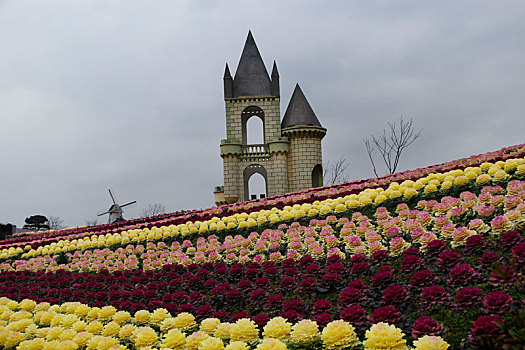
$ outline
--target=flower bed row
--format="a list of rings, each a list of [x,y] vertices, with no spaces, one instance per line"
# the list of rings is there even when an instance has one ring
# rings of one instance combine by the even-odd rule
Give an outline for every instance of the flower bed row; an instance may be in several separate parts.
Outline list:
[[[476,156],[422,169],[394,174],[375,179],[362,180],[330,186],[319,189],[312,189],[280,196],[215,208],[172,213],[149,218],[139,219],[113,224],[54,231],[13,238],[0,242],[0,247],[7,248],[11,246],[18,247],[29,244],[33,247],[71,237],[77,238],[91,233],[102,234],[132,229],[150,228],[154,226],[170,225],[190,221],[208,220],[214,217],[222,217],[238,213],[257,211],[262,210],[269,206],[282,208],[287,205],[310,203],[316,200],[338,197],[358,193],[366,189],[384,187],[394,181],[415,181],[433,173],[460,169],[492,161],[501,169],[505,171],[513,171],[517,168],[519,173],[525,172],[525,165],[523,165],[523,156],[525,152],[525,145],[517,145],[494,152],[490,152]]]

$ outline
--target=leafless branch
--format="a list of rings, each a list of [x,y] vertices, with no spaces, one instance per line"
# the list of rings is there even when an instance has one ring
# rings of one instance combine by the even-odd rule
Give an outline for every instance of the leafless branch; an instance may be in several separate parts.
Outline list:
[[[368,138],[364,140],[368,155],[375,175],[379,176],[373,159],[374,147],[377,149],[382,159],[389,174],[395,173],[397,169],[403,151],[421,136],[422,128],[418,131],[414,130],[413,118],[406,122],[401,115],[399,122],[388,123],[388,128],[383,130],[382,134],[378,136],[371,135],[372,141]]]
[[[349,176],[347,170],[349,165],[346,160],[342,155],[339,159],[332,163],[328,160],[323,167],[323,181],[325,185],[331,185],[349,181]]]
[[[49,226],[51,229],[61,229],[65,227],[64,224],[64,222],[60,217],[56,216],[48,216],[48,220]]]
[[[153,204],[149,204],[142,212],[142,217],[147,217],[154,216],[162,214],[166,212],[166,209],[164,205],[160,203],[155,203]]]

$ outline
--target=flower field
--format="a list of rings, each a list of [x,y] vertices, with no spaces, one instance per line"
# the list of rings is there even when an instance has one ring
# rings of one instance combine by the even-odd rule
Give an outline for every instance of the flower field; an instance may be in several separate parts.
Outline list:
[[[425,349],[522,349],[525,341],[525,236],[525,145],[518,145],[456,161],[372,179],[356,181],[225,206],[181,212],[111,224],[17,235],[0,243],[0,348],[11,349]]]

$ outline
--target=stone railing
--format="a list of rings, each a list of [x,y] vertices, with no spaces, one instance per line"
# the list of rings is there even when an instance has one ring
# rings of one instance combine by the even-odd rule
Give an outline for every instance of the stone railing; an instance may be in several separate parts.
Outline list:
[[[266,144],[254,144],[250,145],[241,145],[241,153],[240,158],[247,161],[262,160],[266,160],[270,158],[269,146]]]

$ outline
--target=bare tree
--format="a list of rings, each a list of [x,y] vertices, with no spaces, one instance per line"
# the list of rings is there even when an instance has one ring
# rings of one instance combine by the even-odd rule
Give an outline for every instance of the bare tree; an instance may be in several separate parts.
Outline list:
[[[51,215],[51,216],[48,217],[48,221],[50,229],[61,229],[65,227],[64,224],[64,222],[60,217]]]
[[[94,226],[98,224],[98,220],[96,219],[87,219],[89,220],[85,220],[86,227],[87,226]]]
[[[371,139],[367,137],[364,141],[369,159],[370,159],[374,173],[378,178],[379,176],[374,160],[374,153],[377,149],[381,157],[389,174],[393,174],[397,169],[402,152],[416,140],[420,137],[422,130],[417,131],[415,130],[412,117],[409,121],[405,121],[401,115],[399,122],[388,123],[388,128],[383,130],[382,134],[378,136],[372,135]]]
[[[349,181],[349,176],[347,170],[349,165],[346,160],[342,155],[339,159],[332,163],[332,162],[328,161],[324,164],[323,169],[323,179],[324,185],[331,185]]]
[[[160,203],[155,203],[153,204],[149,204],[142,212],[142,217],[147,217],[154,216],[162,214],[166,212],[166,209],[164,205]]]

